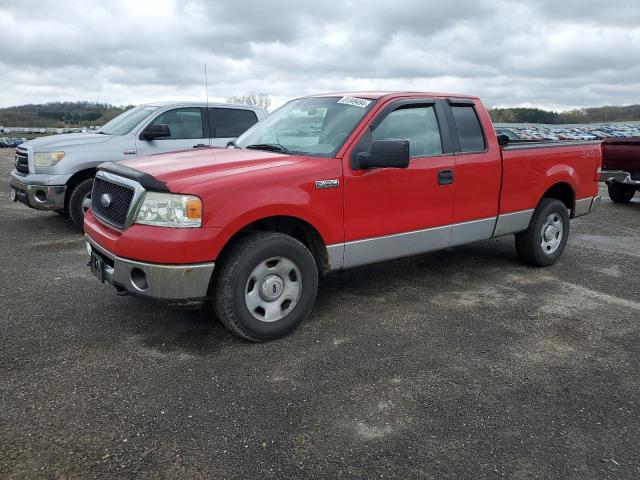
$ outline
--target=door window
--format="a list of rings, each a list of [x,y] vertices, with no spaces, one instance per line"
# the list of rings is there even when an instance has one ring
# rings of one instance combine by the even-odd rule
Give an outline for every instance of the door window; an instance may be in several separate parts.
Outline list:
[[[239,136],[258,121],[254,111],[236,108],[209,108],[210,122],[213,129],[213,136],[216,138],[235,138]]]
[[[483,152],[486,148],[483,132],[478,118],[473,107],[474,106],[451,106],[451,110],[455,121],[460,143],[461,152]]]
[[[175,139],[199,139],[204,138],[202,116],[201,108],[183,108],[170,110],[159,115],[151,124],[165,124],[169,125],[171,136],[159,138],[156,140]]]
[[[443,153],[439,127],[433,105],[416,107],[400,108],[388,114],[372,133],[372,140],[395,139],[409,139],[410,157],[421,157],[439,155]]]

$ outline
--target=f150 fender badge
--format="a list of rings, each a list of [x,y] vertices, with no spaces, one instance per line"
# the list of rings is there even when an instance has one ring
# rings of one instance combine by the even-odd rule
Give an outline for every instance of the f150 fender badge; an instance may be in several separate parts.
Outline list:
[[[319,180],[315,181],[315,185],[317,189],[321,189],[338,188],[339,186],[339,180],[337,179],[329,179],[325,180]]]

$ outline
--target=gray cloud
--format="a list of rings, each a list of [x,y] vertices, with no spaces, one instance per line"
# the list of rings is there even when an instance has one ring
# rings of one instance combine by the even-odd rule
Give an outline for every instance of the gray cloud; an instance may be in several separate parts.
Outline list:
[[[172,99],[194,99],[204,97],[203,63],[208,65],[210,98],[221,99],[251,90],[270,92],[279,102],[303,94],[334,90],[389,89],[462,92],[478,94],[490,105],[538,105],[561,109],[592,105],[640,103],[640,8],[628,1],[608,1],[605,7],[594,0],[569,1],[535,0],[524,2],[501,0],[479,0],[439,1],[407,0],[386,1],[326,0],[319,2],[241,0],[229,1],[94,1],[70,2],[25,0],[18,2],[0,1],[0,105],[74,99],[106,101],[119,104]]]

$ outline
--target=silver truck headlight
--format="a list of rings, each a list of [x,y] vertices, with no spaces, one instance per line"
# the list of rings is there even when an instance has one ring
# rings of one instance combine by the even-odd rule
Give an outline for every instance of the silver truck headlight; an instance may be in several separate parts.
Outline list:
[[[40,167],[49,167],[53,166],[63,159],[65,155],[65,151],[58,151],[54,152],[35,152],[35,166]]]
[[[173,194],[154,192],[145,192],[135,223],[155,226],[184,228],[195,227],[200,227],[202,220],[202,202],[198,197],[190,195]]]

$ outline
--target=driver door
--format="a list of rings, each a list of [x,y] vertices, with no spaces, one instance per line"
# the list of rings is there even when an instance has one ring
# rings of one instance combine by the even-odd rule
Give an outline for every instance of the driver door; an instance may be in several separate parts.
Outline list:
[[[202,109],[198,107],[185,107],[168,110],[158,115],[149,125],[158,124],[165,124],[169,126],[171,135],[168,137],[157,138],[152,140],[141,138],[141,131],[136,138],[136,145],[137,155],[141,156],[172,151],[196,148],[209,146],[209,141],[208,128],[208,124],[206,124]]]
[[[353,169],[353,164],[345,159],[345,199],[344,214],[345,234],[344,267],[348,267],[416,254],[445,247],[451,242],[451,224],[453,220],[455,158],[452,153],[447,127],[442,106],[433,101],[411,101],[403,100],[384,107],[360,140],[354,150],[367,151],[373,141],[384,139],[408,139],[410,146],[410,163],[408,168],[376,168],[364,170]]]

